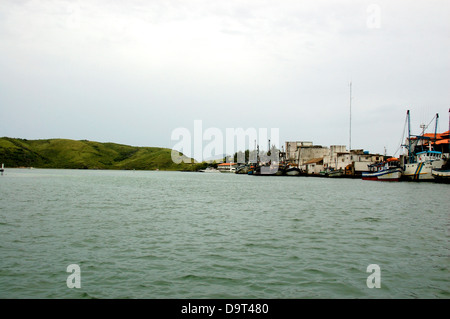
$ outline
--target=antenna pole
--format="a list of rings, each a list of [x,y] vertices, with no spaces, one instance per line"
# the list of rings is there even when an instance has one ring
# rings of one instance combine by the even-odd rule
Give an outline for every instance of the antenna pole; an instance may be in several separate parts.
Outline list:
[[[351,151],[351,122],[352,116],[351,111],[352,111],[351,107],[352,95],[352,83],[351,80],[349,85],[350,87],[350,97],[349,106],[350,110],[349,121],[349,151]]]
[[[408,156],[409,162],[412,162],[411,144],[410,127],[410,110],[407,110],[407,114],[408,128]]]

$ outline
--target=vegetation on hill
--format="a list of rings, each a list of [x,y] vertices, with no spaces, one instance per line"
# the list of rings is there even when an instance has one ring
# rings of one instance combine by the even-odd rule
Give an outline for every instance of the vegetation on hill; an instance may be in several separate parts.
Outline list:
[[[183,163],[177,164],[172,161],[171,156],[172,149],[153,147],[140,147],[111,143],[102,143],[93,141],[81,140],[58,139],[30,140],[4,137],[0,139],[0,163],[4,163],[6,167],[62,168],[75,169],[120,169],[153,170],[157,169],[164,170],[182,170],[195,171],[202,167],[201,163]]]

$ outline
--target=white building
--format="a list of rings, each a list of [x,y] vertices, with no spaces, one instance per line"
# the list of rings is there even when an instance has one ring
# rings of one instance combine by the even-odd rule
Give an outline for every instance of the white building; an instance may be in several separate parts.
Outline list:
[[[305,162],[302,166],[301,164],[301,169],[309,175],[319,175],[321,171],[323,171],[324,168],[323,163],[323,156],[322,158],[318,158],[310,159],[312,160]]]
[[[285,142],[286,148],[286,157],[289,162],[296,165],[301,166],[307,162],[313,159],[321,158],[328,154],[330,150],[326,147],[324,147],[317,145],[313,145],[313,142],[298,141],[296,142]]]
[[[329,169],[341,170],[349,172],[351,174],[359,175],[366,171],[369,171],[368,165],[385,160],[383,155],[377,154],[370,154],[366,151],[360,150],[354,150],[348,151],[345,145],[331,145],[329,148],[315,145],[311,142],[298,141],[294,142],[285,142],[286,148],[286,157],[289,162],[296,165],[309,174],[319,174],[321,171]]]
[[[358,175],[369,170],[368,166],[370,165],[384,160],[384,156],[377,154],[370,154],[366,151],[360,150],[356,150],[346,151],[342,152],[342,147],[334,148],[335,152],[330,152],[329,156],[324,157],[324,168],[332,168],[337,170],[341,169],[342,170],[351,169],[354,174]]]

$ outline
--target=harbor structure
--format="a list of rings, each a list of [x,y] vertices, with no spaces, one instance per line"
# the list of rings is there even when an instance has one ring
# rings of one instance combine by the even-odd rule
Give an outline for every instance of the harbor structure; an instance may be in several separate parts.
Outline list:
[[[292,164],[299,167],[312,160],[318,158],[322,158],[329,153],[329,148],[318,145],[314,145],[313,142],[301,141],[297,141],[295,142],[285,142],[286,156],[287,161]]]
[[[351,175],[361,176],[363,172],[370,172],[370,165],[378,163],[384,161],[385,156],[378,154],[371,154],[367,151],[360,149],[357,150],[352,150],[350,151],[330,153],[330,157],[324,158],[324,168],[332,168],[336,170],[351,171]]]
[[[293,164],[298,165],[299,155],[299,150],[302,148],[308,147],[312,147],[313,146],[313,142],[305,141],[287,141],[286,143],[285,141],[286,158],[289,162]]]
[[[385,160],[385,156],[378,154],[371,154],[363,149],[347,151],[345,145],[333,145],[328,148],[322,148],[327,151],[323,156],[309,159],[300,163],[300,169],[308,175],[315,175],[322,172],[339,171],[351,176],[361,176],[363,172],[370,172],[370,166],[374,164],[379,163]]]

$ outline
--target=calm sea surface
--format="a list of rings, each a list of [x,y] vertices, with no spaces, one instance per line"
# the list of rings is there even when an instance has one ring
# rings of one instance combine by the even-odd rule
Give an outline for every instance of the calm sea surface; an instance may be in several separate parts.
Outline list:
[[[303,177],[263,177],[243,175],[149,171],[115,171],[20,169],[8,169],[0,179],[0,298],[287,298],[450,298],[449,210],[450,186],[430,183],[396,183]],[[72,264],[80,265],[81,288],[68,289],[66,281],[70,274],[66,268]],[[368,288],[366,282],[370,274],[366,269],[371,263],[380,266],[381,288]]]

